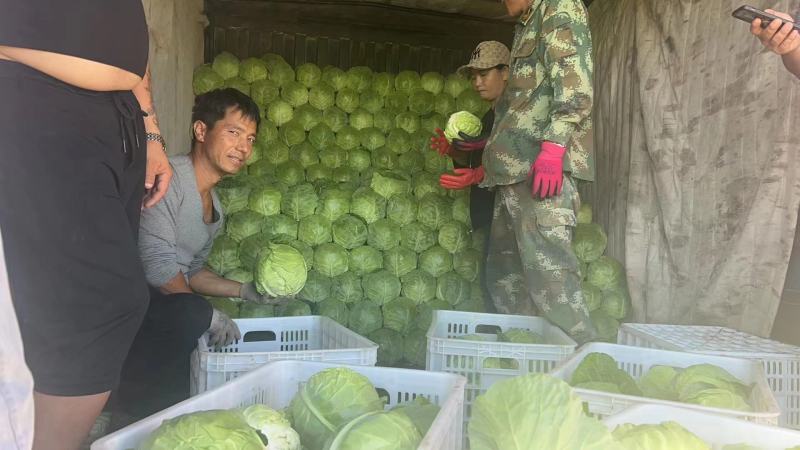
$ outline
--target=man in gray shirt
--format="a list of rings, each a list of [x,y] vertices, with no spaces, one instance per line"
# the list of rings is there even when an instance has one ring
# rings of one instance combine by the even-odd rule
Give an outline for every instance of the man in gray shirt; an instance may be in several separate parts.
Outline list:
[[[258,294],[253,284],[227,280],[204,267],[214,238],[223,225],[223,211],[213,188],[223,177],[236,174],[251,155],[260,118],[257,105],[247,96],[234,89],[220,89],[196,97],[192,118],[193,136],[191,153],[169,159],[174,173],[167,194],[159,204],[142,212],[139,238],[139,249],[145,273],[150,286],[151,299],[146,316],[133,344],[125,364],[113,414],[114,427],[148,416],[188,397],[189,358],[200,336],[208,330],[210,345],[226,345],[241,337],[237,326],[227,315],[213,308],[203,296],[238,297],[245,301],[270,303],[275,300]]]

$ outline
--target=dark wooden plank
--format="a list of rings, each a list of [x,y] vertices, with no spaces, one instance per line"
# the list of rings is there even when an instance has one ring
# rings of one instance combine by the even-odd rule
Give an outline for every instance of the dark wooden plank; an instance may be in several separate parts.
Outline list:
[[[448,46],[474,46],[475,41],[495,39],[510,43],[514,28],[507,22],[398,7],[387,5],[367,5],[356,2],[302,2],[280,1],[207,0],[208,15],[215,15],[217,26],[260,27],[270,27],[290,32],[303,32],[323,36],[347,36],[354,40],[399,41],[414,45],[422,45],[446,41]]]
[[[339,39],[340,43],[339,54],[339,59],[338,66],[345,70],[350,68],[352,65],[352,40],[347,38]]]
[[[284,34],[284,38],[283,55],[286,61],[295,66],[295,34],[289,34]]]
[[[365,65],[374,69],[375,71],[378,66],[376,64],[376,46],[375,42],[366,42],[365,45],[365,58],[364,65]]]
[[[327,64],[334,66],[340,67],[341,39],[329,39],[330,53],[330,57]]]
[[[210,22],[205,34],[206,61],[221,51],[230,51],[240,57],[260,56],[267,52],[276,52],[292,63],[315,62],[321,65],[333,64],[345,69],[353,65],[366,65],[374,70],[396,72],[404,70],[451,72],[464,63],[478,41],[489,39],[509,41],[513,32],[512,26],[505,22],[465,17],[454,14],[423,12],[383,5],[366,5],[360,2],[333,2],[326,0],[273,0],[255,1],[233,0],[207,0],[207,12]]]
[[[266,53],[271,52],[272,46],[272,33],[265,31],[261,33],[260,41],[260,45],[259,47],[252,56],[256,56],[258,57],[262,56]]]
[[[375,59],[373,67],[375,71],[382,72],[388,71],[387,64],[387,46],[385,43],[377,42],[375,44]]]
[[[307,61],[306,50],[306,36],[302,34],[295,34],[294,51],[295,52],[294,59],[294,64],[295,66],[303,64]]]
[[[326,65],[330,64],[330,59],[329,38],[322,37],[317,39],[317,51],[316,53],[317,57],[316,62],[321,68]]]

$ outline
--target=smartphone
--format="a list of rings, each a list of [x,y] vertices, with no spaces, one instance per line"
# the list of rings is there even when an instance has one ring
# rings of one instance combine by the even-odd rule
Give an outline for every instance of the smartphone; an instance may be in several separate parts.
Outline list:
[[[748,23],[752,23],[757,18],[761,19],[761,24],[762,28],[766,28],[773,20],[780,20],[786,22],[786,20],[776,16],[747,5],[743,5],[735,10],[732,14],[734,17]],[[800,24],[793,23],[793,29],[800,31]]]

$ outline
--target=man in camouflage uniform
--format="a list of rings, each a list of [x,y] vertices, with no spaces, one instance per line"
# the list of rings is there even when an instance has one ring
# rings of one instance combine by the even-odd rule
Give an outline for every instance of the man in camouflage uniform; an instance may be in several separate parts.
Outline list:
[[[487,262],[487,282],[499,313],[535,315],[538,311],[581,343],[595,338],[596,332],[590,320],[581,289],[579,263],[570,245],[580,202],[575,179],[592,181],[594,169],[591,153],[592,65],[592,46],[585,7],[580,0],[504,0],[509,13],[519,19],[511,52],[510,76],[507,88],[496,104],[494,128],[483,155],[485,177],[480,186],[494,188],[496,192],[494,212]]]

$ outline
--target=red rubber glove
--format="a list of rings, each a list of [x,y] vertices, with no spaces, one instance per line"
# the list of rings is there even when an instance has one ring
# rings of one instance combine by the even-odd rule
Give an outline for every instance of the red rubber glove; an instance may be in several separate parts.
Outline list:
[[[442,156],[446,155],[450,153],[450,144],[444,134],[443,130],[437,127],[434,132],[438,135],[430,138],[430,148],[435,151],[436,151]]]
[[[445,174],[441,175],[439,183],[443,188],[452,190],[457,189],[462,189],[470,186],[479,184],[484,179],[484,170],[482,166],[474,169],[464,168],[459,168],[454,170],[455,175]]]
[[[537,158],[531,167],[528,176],[533,177],[532,190],[532,196],[536,197],[538,193],[542,199],[561,194],[562,189],[563,177],[563,157],[566,150],[564,147],[549,141],[543,141],[541,145],[541,150]]]

